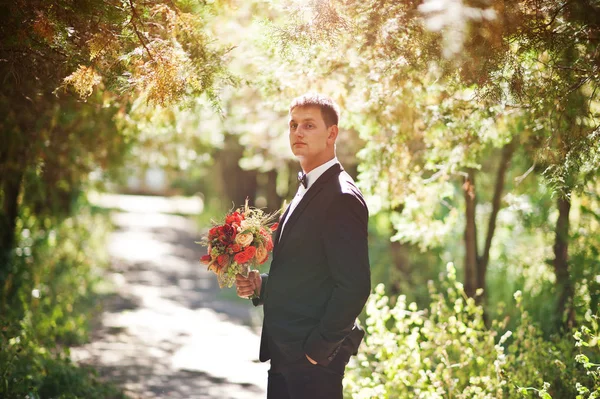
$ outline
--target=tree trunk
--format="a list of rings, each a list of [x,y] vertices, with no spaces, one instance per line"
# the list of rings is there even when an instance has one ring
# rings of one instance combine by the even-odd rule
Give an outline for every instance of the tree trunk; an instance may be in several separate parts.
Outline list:
[[[18,207],[18,199],[20,194],[22,183],[23,172],[21,171],[12,174],[4,179],[2,187],[3,191],[2,204],[2,212],[0,215],[0,288],[3,288],[6,280],[10,272],[9,266],[11,255],[15,242],[15,231],[19,208]]]
[[[489,261],[489,256],[492,242],[496,226],[497,216],[501,207],[501,200],[504,189],[505,177],[507,171],[513,154],[515,146],[513,141],[503,147],[501,160],[497,172],[493,198],[492,201],[492,210],[488,224],[488,227],[484,249],[481,257],[477,263],[477,288],[485,289],[486,285],[486,274]]]
[[[477,271],[478,273],[477,260],[478,256],[477,243],[476,222],[475,218],[476,214],[476,203],[475,182],[474,171],[470,168],[462,186],[464,195],[466,208],[466,221],[464,234],[465,246],[465,286],[465,293],[470,297],[474,297],[478,283]]]
[[[250,205],[254,205],[258,186],[256,170],[244,170],[239,165],[239,161],[243,155],[244,149],[239,143],[237,135],[225,134],[224,142],[224,148],[217,154],[217,161],[221,176],[221,180],[220,184],[224,195],[223,204],[226,209],[230,209],[234,204],[236,208],[244,205],[247,197]]]
[[[266,196],[267,208],[269,212],[274,212],[280,209],[282,204],[282,200],[281,196],[277,192],[277,182],[278,170],[272,170],[266,173],[267,179],[265,190]]]
[[[411,279],[409,255],[409,249],[407,245],[396,241],[390,241],[389,247],[390,249],[395,274],[391,276],[391,295],[397,295],[401,293],[401,283],[410,284]]]
[[[554,266],[558,295],[557,309],[558,323],[568,327],[572,327],[574,320],[574,313],[572,304],[573,294],[573,288],[569,274],[568,259],[569,220],[571,204],[570,198],[565,194],[558,197],[557,204],[559,215],[556,224],[555,234],[554,255],[555,253]],[[568,305],[570,308],[566,320],[564,318]]]

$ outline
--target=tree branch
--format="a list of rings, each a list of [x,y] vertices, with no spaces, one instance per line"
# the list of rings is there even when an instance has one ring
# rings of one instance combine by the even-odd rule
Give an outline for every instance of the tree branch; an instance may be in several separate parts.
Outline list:
[[[139,19],[139,16],[133,4],[132,0],[129,0],[129,4],[131,8],[132,14],[132,16],[129,22],[133,27],[134,31],[143,47],[145,48],[149,56],[152,60],[152,61],[156,61],[155,60],[151,52],[147,46],[135,23],[134,24],[134,19]]]
[[[489,260],[489,256],[492,242],[495,231],[497,216],[501,207],[501,200],[504,189],[505,176],[509,166],[515,147],[515,141],[514,139],[503,147],[501,160],[498,168],[492,204],[492,211],[490,216],[484,249],[481,257],[478,261],[478,271],[477,275],[479,280],[478,283],[479,288],[485,288],[485,277]]]
[[[532,166],[522,175],[515,178],[515,184],[517,185],[521,184],[524,179],[534,170],[536,165],[535,162],[534,162]]]
[[[563,5],[558,8],[554,14],[551,19],[547,24],[544,24],[541,26],[545,28],[550,26],[555,20],[560,13],[570,2],[571,1],[566,1]]]

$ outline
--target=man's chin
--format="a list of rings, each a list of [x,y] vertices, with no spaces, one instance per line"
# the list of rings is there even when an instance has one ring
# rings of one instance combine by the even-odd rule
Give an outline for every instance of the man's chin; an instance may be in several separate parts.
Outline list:
[[[303,151],[293,150],[292,152],[297,159],[304,159],[305,155],[306,155]]]

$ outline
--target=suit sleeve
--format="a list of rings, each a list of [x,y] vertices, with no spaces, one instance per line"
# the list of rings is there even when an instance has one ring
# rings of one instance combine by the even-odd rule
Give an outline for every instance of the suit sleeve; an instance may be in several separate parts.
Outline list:
[[[325,365],[329,364],[337,352],[341,344],[351,331],[356,318],[362,310],[370,293],[370,268],[368,254],[368,210],[360,198],[350,194],[343,194],[334,200],[328,212],[328,218],[322,233],[329,270],[334,282],[334,288],[323,317],[318,326],[309,334],[304,347],[305,353],[320,364]]]
[[[264,299],[265,287],[266,287],[269,275],[266,273],[262,274],[261,275],[262,280],[261,285],[261,289],[258,298],[253,298],[252,301],[253,305],[256,307],[264,304]]]

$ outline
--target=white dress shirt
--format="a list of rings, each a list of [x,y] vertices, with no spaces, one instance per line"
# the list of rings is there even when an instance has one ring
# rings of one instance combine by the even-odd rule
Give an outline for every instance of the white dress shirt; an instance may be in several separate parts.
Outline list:
[[[306,174],[307,181],[307,185],[306,189],[302,184],[299,184],[298,190],[295,196],[289,206],[289,210],[285,220],[283,223],[281,231],[279,237],[281,239],[286,224],[294,210],[302,199],[305,194],[324,172],[334,165],[339,162],[336,156],[333,159],[319,166]]]

